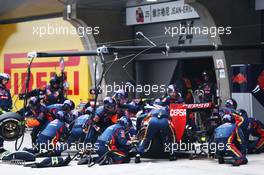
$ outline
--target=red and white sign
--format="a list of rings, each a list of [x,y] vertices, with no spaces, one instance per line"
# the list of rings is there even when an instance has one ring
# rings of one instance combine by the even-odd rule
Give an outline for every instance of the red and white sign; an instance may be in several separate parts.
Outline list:
[[[173,127],[176,137],[177,142],[180,142],[183,136],[185,129],[187,118],[187,110],[186,105],[182,104],[171,104],[170,107],[170,115]]]
[[[166,21],[170,21],[188,19],[199,18],[199,16],[195,10],[189,5],[185,4],[183,0],[178,0],[180,1],[175,1],[166,3],[154,4],[128,8],[126,10],[126,24],[129,25],[134,25],[152,23],[162,22]]]
[[[11,93],[17,95],[20,93],[25,91],[25,81],[27,76],[27,72],[25,70],[28,63],[24,61],[27,59],[27,53],[9,53],[4,55],[4,72],[11,75],[11,80],[8,85],[8,89],[9,88],[13,89]],[[31,68],[30,80],[29,87],[29,91],[35,88],[40,88],[48,84],[47,78],[48,80],[54,75],[55,71],[51,71],[56,67],[62,66],[62,62],[55,59],[54,61],[36,61],[32,63]],[[72,87],[68,90],[68,95],[80,95],[79,89],[80,87],[80,71],[73,71],[69,68],[75,67],[79,67],[80,63],[80,56],[74,57],[67,57],[67,61],[63,62],[63,66],[67,66],[69,69],[64,73],[69,77],[73,79]]]
[[[199,104],[186,104],[186,108],[189,109],[210,109],[214,107],[213,103],[201,103]]]

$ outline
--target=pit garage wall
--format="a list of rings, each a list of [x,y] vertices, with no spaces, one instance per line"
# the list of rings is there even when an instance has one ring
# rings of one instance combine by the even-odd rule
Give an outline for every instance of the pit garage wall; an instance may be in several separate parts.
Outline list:
[[[135,33],[140,30],[148,31],[152,27],[151,33],[146,33],[147,36],[155,36],[164,35],[164,27],[159,24],[151,25],[145,25],[143,26],[149,29],[145,29],[134,27],[126,26],[124,21],[125,17],[125,13],[121,11],[116,10],[108,11],[104,11],[104,13],[100,13],[100,10],[94,11],[83,8],[77,6],[77,14],[76,19],[83,21],[87,26],[100,26],[100,33],[98,36],[94,36],[96,42],[98,46],[103,43],[115,41],[125,40],[129,40],[135,37]],[[140,62],[131,62],[125,70],[121,67],[129,60],[129,58],[121,61],[116,62],[112,67],[108,73],[106,77],[106,84],[121,84],[129,80],[133,80],[138,83],[142,84],[146,83],[142,78],[141,74],[139,74],[138,63]],[[210,52],[204,53],[179,53],[175,54],[171,54],[167,57],[163,55],[144,55],[137,59],[138,61],[146,59],[168,59],[197,57],[213,57],[214,53]],[[162,75],[158,81],[158,76],[155,76],[156,81],[160,84],[168,84],[172,76],[174,69],[177,64],[177,60],[173,60],[173,64],[170,64],[170,61],[166,62],[173,68],[169,69],[166,69],[166,74],[160,70],[156,71],[157,75]],[[192,44],[208,44],[208,38],[199,36],[199,40],[193,40]],[[113,45],[133,45],[131,44],[140,45],[145,45],[149,43],[140,42],[136,43],[130,42],[119,42],[117,43],[113,43]],[[167,42],[167,43],[171,45],[175,45],[176,37]],[[229,97],[229,90],[223,91],[225,99]],[[168,40],[160,40],[156,42],[163,43]],[[107,56],[107,60],[114,59]],[[104,66],[105,68],[110,64]],[[144,71],[147,72],[148,70]],[[201,25],[201,23],[198,24]]]
[[[210,40],[210,44],[215,43],[219,44],[258,43],[261,41],[261,29],[259,25],[260,21],[260,14],[251,7],[249,1],[233,0],[209,0],[211,1],[203,0],[184,0],[194,7],[197,12],[203,16],[202,23],[207,26],[214,26],[212,25],[228,27],[229,26],[233,27],[232,31],[232,35],[218,37],[213,40]],[[125,26],[125,22],[124,19],[125,13],[117,10],[105,11],[101,13],[83,8],[77,8],[77,18],[81,20],[88,26],[100,26],[100,35],[94,37],[97,44],[113,41],[125,40],[133,38],[136,31],[137,30],[132,27]],[[234,64],[249,63],[262,63],[261,52],[256,50],[251,51],[232,51],[218,52],[207,54],[213,56],[214,58],[223,58],[226,63],[226,73],[229,72],[230,65]],[[137,77],[133,64],[130,64],[125,72],[122,67],[127,61],[127,59],[124,60],[116,62],[106,77],[106,84],[121,83],[133,79],[131,76]],[[225,80],[221,80],[221,86],[224,94],[222,94],[223,100],[230,96],[230,91],[228,73]],[[131,45],[129,41],[124,43],[118,43],[112,45]],[[183,57],[189,57],[191,54],[181,53],[179,54]],[[202,57],[206,55],[203,53],[196,53],[196,57]],[[110,57],[107,57],[106,60],[114,59]],[[238,27],[246,25],[248,27]]]
[[[90,10],[84,9],[86,8],[77,7],[76,18],[84,23],[88,26],[100,26],[100,35],[93,35],[95,42],[96,46],[92,46],[94,47],[101,46],[110,42],[112,46],[117,45],[132,45],[132,40],[133,32],[132,27],[125,26],[125,15],[124,11],[114,10],[106,10],[102,11],[98,10],[96,11]],[[114,63],[109,71],[106,76],[105,81],[105,85],[112,85],[116,84],[123,85],[126,81],[134,79],[133,63],[129,64],[125,71],[122,67],[129,59],[123,59]],[[106,62],[114,59],[114,56],[105,56]],[[106,70],[111,63],[110,63],[103,65]],[[113,95],[114,87],[111,92],[106,95]],[[123,55],[119,55],[120,59]],[[126,42],[117,42],[120,41],[125,41]],[[112,89],[107,89],[110,90]]]
[[[220,36],[222,44],[257,44],[261,42],[261,16],[260,11],[255,11],[254,6],[253,8],[249,0],[231,0],[209,0],[184,0],[188,3],[199,13],[203,13],[205,7],[211,15],[214,21],[217,26],[232,26],[232,35],[227,36],[227,35]],[[234,64],[243,64],[245,63],[250,64],[254,63],[256,64],[264,62],[260,50],[245,51],[225,51],[226,63],[228,68]]]
[[[174,76],[175,78],[174,72],[180,58],[181,60],[190,59],[202,59],[213,58],[215,52],[186,52],[182,52],[174,53],[170,53],[166,55],[162,53],[157,54],[143,55],[139,56],[136,60],[136,74],[137,80],[140,84],[161,85],[168,85],[171,81]],[[204,23],[199,19],[186,19],[188,20],[174,21],[159,23],[147,24],[134,26],[134,30],[143,32],[145,36],[151,39],[155,44],[159,45],[163,45],[166,43],[170,46],[178,45],[178,41],[183,45],[206,45],[211,43],[206,35],[194,35],[188,40],[185,35],[174,35],[173,37],[170,35],[164,35],[165,28],[174,27],[180,27],[184,22],[188,25],[193,24],[194,27],[198,27],[202,28]],[[139,41],[135,41],[135,45],[148,45],[150,44],[143,39]],[[156,98],[164,95],[164,93],[152,93],[151,96]],[[199,75],[196,76],[199,77]],[[144,79],[141,78],[144,77]]]
[[[209,0],[211,1],[203,0],[186,0],[186,3],[189,3],[197,12],[200,16],[202,25],[207,27],[214,26],[232,27],[232,35],[226,35],[218,36],[214,38],[207,36],[209,44],[253,44],[260,43],[261,41],[260,13],[255,11],[250,4],[250,2],[248,1],[232,0],[234,1],[226,0]],[[230,70],[230,66],[234,64],[251,63],[263,63],[263,59],[261,57],[261,51],[257,50],[245,51],[238,50],[236,51],[222,51],[211,53],[214,59],[216,66],[216,59],[223,59],[225,64],[226,78],[220,79],[218,81],[221,87],[222,92],[221,92],[222,101],[230,97],[230,79],[229,74]],[[136,26],[135,31],[139,30],[143,30],[148,33],[150,30],[150,35],[146,34],[148,36],[152,36],[151,34],[156,32],[154,30],[155,26],[163,25],[161,24],[152,24],[152,28],[148,25]],[[192,57],[195,55],[198,57],[205,54],[203,53],[180,53],[174,58],[187,57]],[[198,42],[194,44],[205,44],[202,42]],[[154,57],[150,56],[150,60],[156,58],[154,55]],[[145,56],[141,59],[146,59],[149,57]],[[170,59],[172,56],[174,54],[170,54]],[[163,29],[161,27],[156,30]],[[215,74],[218,74],[217,70]],[[160,59],[163,57],[157,58]]]
[[[188,2],[198,13],[203,15],[207,11],[212,17],[216,25],[225,27],[230,26],[232,27],[232,35],[224,35],[220,36],[221,43],[226,45],[231,44],[259,44],[261,41],[261,32],[262,28],[260,24],[261,24],[261,15],[260,11],[255,11],[254,6],[252,6],[252,1],[226,0],[216,1],[218,0],[184,0]],[[231,87],[232,82],[231,71],[231,65],[238,64],[259,64],[263,63],[263,55],[261,50],[254,50],[240,51],[226,51],[224,52],[226,64],[229,74],[229,83]],[[263,112],[263,108],[256,99],[252,98],[252,95],[248,95],[244,93],[232,93],[232,97],[236,99],[239,103],[239,107],[247,110],[250,116],[255,116]],[[207,21],[206,17],[204,21]],[[244,100],[241,98],[245,98]]]

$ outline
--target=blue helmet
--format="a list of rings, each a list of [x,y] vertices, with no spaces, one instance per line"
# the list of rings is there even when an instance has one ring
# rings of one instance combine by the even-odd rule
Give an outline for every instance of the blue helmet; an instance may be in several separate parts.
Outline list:
[[[60,120],[60,121],[67,122],[68,120],[68,115],[65,115],[67,114],[63,111],[58,111],[56,114],[56,118]]]
[[[126,97],[126,94],[124,90],[122,89],[118,89],[120,90],[116,91],[113,97],[116,101],[118,103],[123,99],[127,98]]]
[[[114,109],[116,105],[116,101],[112,98],[110,97],[106,97],[103,102],[104,106],[105,109],[109,110]]]
[[[0,73],[0,80],[6,79],[4,80],[10,80],[10,75],[6,73]]]
[[[176,92],[176,94],[179,90],[176,84],[172,84],[167,87],[167,92],[168,94],[174,92]]]
[[[35,109],[39,106],[40,102],[40,99],[37,97],[31,97],[28,102],[28,105],[27,106],[31,109]]]
[[[85,114],[92,114],[93,112],[93,107],[90,106],[85,109]]]
[[[63,104],[63,109],[69,111],[73,110],[75,107],[75,105],[73,101],[71,100],[65,100]]]
[[[126,116],[122,116],[118,121],[119,124],[125,128],[123,129],[127,129],[131,128],[132,124],[132,121]]]
[[[73,110],[72,112],[71,110],[71,114],[72,120],[73,120],[79,117],[81,114],[79,111],[75,110]]]
[[[161,103],[161,99],[158,98],[154,100],[153,104],[160,105]]]
[[[248,114],[247,113],[244,109],[239,109],[238,111],[240,114],[241,115],[246,118],[248,118]]]
[[[138,106],[135,106],[137,105],[133,102],[130,103],[122,105],[122,108],[127,110],[128,112],[133,113],[137,113],[138,111]]]
[[[236,100],[232,99],[234,98],[231,98],[227,99],[225,103],[225,107],[229,108],[234,109],[236,110],[237,108],[237,104]]]
[[[50,82],[49,82],[52,87],[54,87],[54,85],[59,85],[60,84],[60,80],[58,76],[55,74],[52,78],[51,76]]]
[[[2,84],[2,80],[5,80],[9,81],[10,79],[10,75],[6,73],[0,73],[0,84]]]

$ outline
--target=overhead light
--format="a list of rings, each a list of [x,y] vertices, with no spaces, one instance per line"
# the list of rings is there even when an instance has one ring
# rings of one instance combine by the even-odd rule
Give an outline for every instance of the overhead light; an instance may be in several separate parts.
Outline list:
[[[147,0],[147,2],[157,2],[157,0]]]

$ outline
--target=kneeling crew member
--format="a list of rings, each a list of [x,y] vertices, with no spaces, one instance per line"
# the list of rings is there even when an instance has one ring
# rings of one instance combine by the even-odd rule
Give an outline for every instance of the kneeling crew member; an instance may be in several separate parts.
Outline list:
[[[235,124],[235,120],[232,116],[227,114],[223,116],[222,121],[223,119],[223,124],[216,128],[214,136],[215,142],[217,145],[221,144],[225,145],[223,149],[219,150],[218,148],[217,153],[219,157],[219,162],[220,164],[224,163],[224,156],[232,156],[234,159],[233,166],[237,166],[245,164],[247,164],[246,151],[246,147],[242,130]]]
[[[111,126],[106,129],[96,142],[99,148],[97,152],[100,157],[106,154],[107,154],[101,162],[100,165],[110,164],[115,163],[113,164],[128,163],[130,162],[129,151],[131,147],[131,143],[132,142],[127,139],[126,134],[130,129],[132,125],[131,121],[128,117],[124,116],[118,120],[118,123]]]
[[[252,143],[249,144],[249,152],[252,153],[260,153],[264,152],[264,124],[254,118],[250,118],[250,134],[253,136],[258,138],[257,140],[252,142]]]

